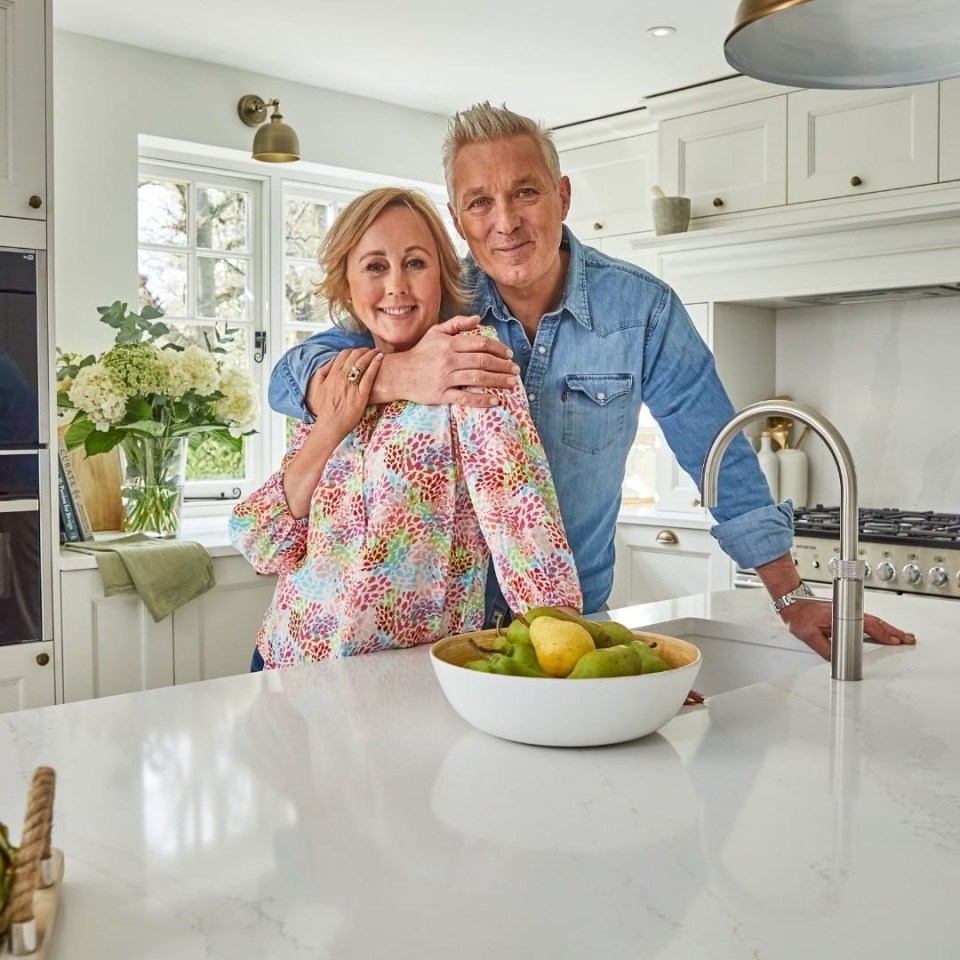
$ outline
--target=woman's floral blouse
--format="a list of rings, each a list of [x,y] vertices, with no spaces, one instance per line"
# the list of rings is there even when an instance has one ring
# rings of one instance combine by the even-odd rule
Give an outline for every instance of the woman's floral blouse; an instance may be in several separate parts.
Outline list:
[[[488,409],[422,405],[401,401],[368,408],[357,428],[342,441],[329,460],[305,518],[297,520],[289,513],[279,471],[232,512],[230,539],[260,573],[279,573],[276,591],[257,640],[267,668],[425,643],[482,627],[487,560],[492,556],[506,601],[515,612],[541,605],[581,606],[582,598],[572,555],[566,539],[546,458],[528,411],[521,387],[501,394],[501,406]],[[284,467],[301,445],[311,427],[300,424],[284,460]]]

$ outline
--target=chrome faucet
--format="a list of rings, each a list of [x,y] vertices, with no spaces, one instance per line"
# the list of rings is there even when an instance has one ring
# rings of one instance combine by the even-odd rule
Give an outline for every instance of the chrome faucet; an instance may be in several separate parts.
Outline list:
[[[856,469],[848,446],[836,428],[814,408],[793,401],[767,400],[746,406],[722,428],[712,443],[704,462],[701,487],[703,504],[708,507],[716,505],[721,460],[728,445],[744,426],[758,419],[772,415],[788,416],[807,425],[827,444],[839,471],[840,485],[840,558],[831,565],[833,576],[831,675],[834,680],[862,680],[864,583],[865,564],[858,554],[858,491]]]

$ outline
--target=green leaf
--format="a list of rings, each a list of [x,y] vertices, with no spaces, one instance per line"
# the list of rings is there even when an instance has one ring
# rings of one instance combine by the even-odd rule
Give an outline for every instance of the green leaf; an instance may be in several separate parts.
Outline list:
[[[164,323],[153,323],[148,328],[151,337],[156,338],[167,334],[170,332],[170,328]]]
[[[96,430],[92,430],[88,435],[85,441],[84,446],[87,456],[91,456],[108,452],[118,445],[123,437],[123,433],[114,427],[110,430],[105,432]]]
[[[141,311],[141,317],[146,320],[155,320],[164,315],[163,311],[156,307],[151,305],[145,305]]]
[[[169,432],[165,425],[156,421],[150,419],[146,419],[130,423],[117,424],[113,429],[144,436],[161,437]]]
[[[142,396],[132,396],[128,401],[126,411],[126,418],[130,418],[135,421],[148,420],[152,419],[153,408],[149,402]]]
[[[75,416],[67,430],[64,437],[67,448],[71,450],[85,444],[87,437],[96,427],[85,412],[80,412]]]

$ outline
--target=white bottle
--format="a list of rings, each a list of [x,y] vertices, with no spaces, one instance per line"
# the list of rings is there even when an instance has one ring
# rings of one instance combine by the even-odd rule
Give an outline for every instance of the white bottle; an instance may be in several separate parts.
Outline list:
[[[780,466],[778,458],[771,446],[771,434],[767,431],[762,431],[758,456],[761,469],[765,476],[774,501],[778,501],[780,480]]]
[[[775,455],[779,462],[779,493],[781,501],[792,500],[794,508],[802,508],[808,506],[808,457],[804,450],[784,448],[777,451]]]

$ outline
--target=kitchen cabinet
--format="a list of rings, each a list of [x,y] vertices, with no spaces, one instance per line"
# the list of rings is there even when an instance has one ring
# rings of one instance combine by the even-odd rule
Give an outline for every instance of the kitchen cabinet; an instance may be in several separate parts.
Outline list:
[[[938,182],[938,83],[910,87],[863,91],[809,90],[787,94],[788,140],[787,199],[791,203],[842,197]]]
[[[649,188],[657,182],[657,167],[658,139],[655,132],[580,147],[563,151],[560,156],[562,172],[569,177],[571,185],[571,206],[566,221],[578,238],[592,243],[596,238],[653,230]]]
[[[53,705],[55,698],[54,642],[50,641],[40,642],[18,643],[0,646],[0,713],[10,712],[23,709]]]
[[[47,3],[43,0],[5,0],[0,6],[0,82],[3,94],[0,98],[0,216],[44,221],[47,214],[46,128],[47,122],[46,73],[46,36]]]
[[[960,180],[960,76],[940,83],[940,130],[939,181]]]
[[[256,636],[275,586],[275,577],[259,576],[241,556],[214,558],[216,586],[156,624],[135,593],[104,597],[99,571],[90,568],[61,571],[62,643],[64,702],[80,700],[247,672]]]
[[[786,97],[776,96],[662,121],[660,129],[660,185],[668,193],[691,198],[691,216],[695,219],[786,204]]]
[[[615,542],[616,560],[613,585],[609,605],[614,608],[641,603],[672,599],[697,593],[725,590],[732,588],[735,567],[706,528],[685,527],[675,522],[666,523],[660,518],[648,518],[643,522],[618,522]]]

